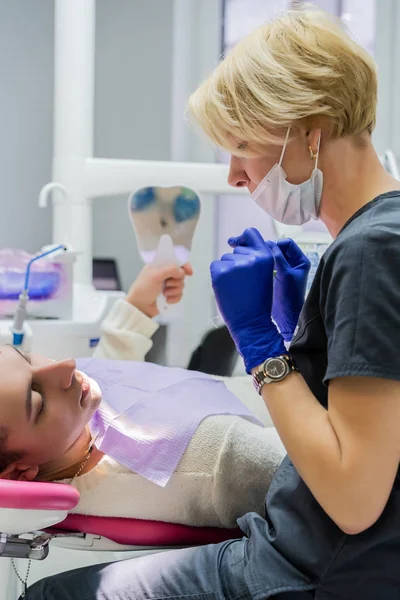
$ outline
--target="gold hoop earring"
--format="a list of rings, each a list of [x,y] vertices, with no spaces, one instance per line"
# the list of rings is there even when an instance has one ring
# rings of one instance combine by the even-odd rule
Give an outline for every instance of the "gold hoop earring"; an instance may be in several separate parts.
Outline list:
[[[312,148],[311,147],[311,146],[308,147],[309,149],[311,161],[312,160],[316,157],[316,153],[315,155]]]

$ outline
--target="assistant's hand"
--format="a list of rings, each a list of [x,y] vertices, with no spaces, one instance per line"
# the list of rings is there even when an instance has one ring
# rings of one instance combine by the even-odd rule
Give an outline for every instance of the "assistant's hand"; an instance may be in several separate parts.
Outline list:
[[[274,282],[274,286],[272,316],[285,340],[291,342],[304,302],[308,275],[310,270],[311,264],[309,260],[296,243],[291,239],[282,239],[276,243],[272,242],[266,242],[273,254],[275,261],[276,276]]]
[[[156,316],[159,312],[156,305],[157,298],[162,292],[169,304],[177,304],[181,299],[183,295],[184,283],[185,277],[193,275],[193,270],[190,264],[186,263],[183,267],[178,267],[174,264],[156,267],[146,265],[132,285],[127,295],[126,301],[133,305],[146,315],[150,317]]]
[[[271,318],[272,304],[274,258],[270,249],[265,244],[259,232],[254,229],[248,229],[237,239],[237,246],[233,254],[226,254],[218,261],[214,261],[211,265],[211,273],[212,283],[219,309],[240,353],[244,360],[247,372],[271,356],[276,356],[285,352],[283,340]]]

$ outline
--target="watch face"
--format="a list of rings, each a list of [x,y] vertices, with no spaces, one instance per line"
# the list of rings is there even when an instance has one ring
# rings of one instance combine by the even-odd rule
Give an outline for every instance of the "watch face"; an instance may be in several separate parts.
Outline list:
[[[273,358],[267,361],[266,368],[266,373],[269,378],[276,380],[282,379],[286,375],[288,371],[288,366],[285,360],[280,358]]]

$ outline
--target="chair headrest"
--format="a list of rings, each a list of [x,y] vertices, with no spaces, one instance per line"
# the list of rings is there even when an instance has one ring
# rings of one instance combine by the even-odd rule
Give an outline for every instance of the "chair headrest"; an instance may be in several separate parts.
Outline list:
[[[0,508],[28,509],[43,510],[70,510],[76,507],[79,501],[79,492],[73,487],[65,484],[34,482],[0,480]]]

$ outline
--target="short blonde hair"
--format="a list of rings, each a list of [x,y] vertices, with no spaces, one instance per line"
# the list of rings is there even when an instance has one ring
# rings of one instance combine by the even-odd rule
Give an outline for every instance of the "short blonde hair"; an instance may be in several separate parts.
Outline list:
[[[351,38],[337,20],[319,9],[292,10],[258,28],[239,42],[189,99],[189,111],[211,140],[231,152],[260,153],[271,143],[282,143],[282,131],[289,126],[303,125],[307,128],[325,126],[332,137],[355,136],[367,130],[371,133],[375,125],[377,97],[377,75],[375,63],[369,54]]]

